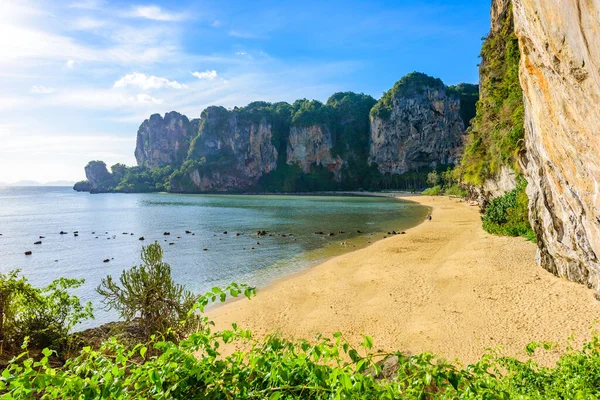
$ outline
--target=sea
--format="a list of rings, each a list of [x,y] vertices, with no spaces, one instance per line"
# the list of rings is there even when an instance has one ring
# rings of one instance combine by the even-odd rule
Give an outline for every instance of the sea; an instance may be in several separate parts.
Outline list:
[[[84,285],[72,291],[84,302],[91,301],[96,319],[82,323],[78,329],[93,327],[120,318],[115,312],[105,310],[95,289],[108,274],[117,279],[122,271],[140,263],[141,247],[158,241],[164,251],[164,261],[171,265],[174,280],[195,293],[203,293],[216,286],[224,286],[232,282],[245,283],[260,289],[276,280],[304,270],[331,257],[364,247],[393,231],[400,232],[418,224],[426,218],[429,209],[412,202],[388,197],[325,195],[193,195],[157,193],[145,194],[93,194],[76,192],[69,187],[0,187],[0,273],[17,269],[35,286],[45,286],[60,277],[85,278]],[[266,231],[266,235],[257,235],[258,231]]]

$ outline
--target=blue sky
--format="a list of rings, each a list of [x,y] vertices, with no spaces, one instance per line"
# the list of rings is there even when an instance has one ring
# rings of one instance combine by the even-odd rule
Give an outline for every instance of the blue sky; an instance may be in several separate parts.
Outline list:
[[[193,118],[209,105],[240,106],[255,100],[291,102],[301,97],[324,101],[335,91],[365,92],[378,98],[406,73],[420,71],[440,78],[446,83],[477,82],[477,66],[481,40],[489,30],[489,0],[305,1],[168,1],[140,2],[100,0],[31,1],[25,0],[0,0],[0,173],[0,183],[28,179],[44,182],[59,179],[78,180],[84,178],[83,167],[90,159],[102,159],[110,165],[117,162],[135,163],[133,153],[138,125],[151,114],[177,110]]]

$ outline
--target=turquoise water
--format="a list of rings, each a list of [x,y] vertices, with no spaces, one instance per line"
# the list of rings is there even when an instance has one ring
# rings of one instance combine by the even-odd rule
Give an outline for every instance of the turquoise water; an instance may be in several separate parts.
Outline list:
[[[382,236],[381,232],[404,230],[419,223],[426,217],[428,209],[413,203],[387,198],[365,197],[259,195],[91,194],[74,192],[71,188],[26,187],[18,188],[0,188],[0,272],[18,268],[34,285],[45,285],[58,277],[85,278],[86,282],[76,293],[85,301],[92,301],[97,319],[85,324],[84,328],[117,319],[116,314],[102,311],[100,300],[94,289],[107,274],[118,276],[121,271],[138,263],[141,246],[158,240],[163,246],[166,261],[171,264],[175,280],[195,292],[202,292],[218,285],[225,285],[233,281],[261,287],[274,280],[306,268],[329,257],[361,247]],[[257,237],[257,230],[265,230],[271,235]],[[34,252],[29,257],[23,254],[28,250]],[[33,244],[42,239],[42,245]],[[59,231],[69,232],[60,236]],[[187,229],[195,234],[186,234]],[[326,235],[314,234],[321,231]]]

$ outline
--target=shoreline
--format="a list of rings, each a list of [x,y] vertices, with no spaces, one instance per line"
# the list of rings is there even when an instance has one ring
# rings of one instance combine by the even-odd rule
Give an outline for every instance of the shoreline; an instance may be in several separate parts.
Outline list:
[[[216,324],[216,329],[226,329],[235,321],[242,328],[251,330],[258,338],[275,331],[289,338],[312,338],[317,332],[329,336],[340,330],[352,344],[361,343],[363,334],[372,336],[377,349],[415,354],[430,351],[441,357],[462,363],[475,362],[489,348],[503,347],[503,354],[524,357],[525,346],[532,341],[551,341],[559,344],[561,348],[537,355],[536,359],[546,365],[555,361],[567,344],[569,336],[574,335],[572,345],[576,348],[589,339],[600,308],[600,302],[594,299],[592,289],[554,277],[535,263],[536,246],[522,238],[500,237],[487,234],[482,230],[478,209],[456,199],[395,193],[397,197],[431,207],[432,219],[407,230],[407,235],[398,235],[379,240],[365,247],[332,258],[294,274],[278,279],[263,289],[252,300],[242,299],[213,307],[206,313]],[[388,193],[378,194],[370,195],[390,197]]]

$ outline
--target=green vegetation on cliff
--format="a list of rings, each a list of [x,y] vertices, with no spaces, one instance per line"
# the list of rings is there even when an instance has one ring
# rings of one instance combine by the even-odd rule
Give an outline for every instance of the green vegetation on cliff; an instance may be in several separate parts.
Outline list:
[[[464,182],[480,187],[486,179],[496,176],[502,166],[506,165],[516,171],[520,170],[517,160],[517,154],[523,148],[524,126],[524,108],[522,91],[519,80],[519,64],[520,56],[518,42],[514,29],[512,6],[511,5],[502,22],[498,33],[491,33],[484,41],[481,52],[480,79],[480,98],[477,104],[477,113],[468,132],[467,140],[461,165]]]

